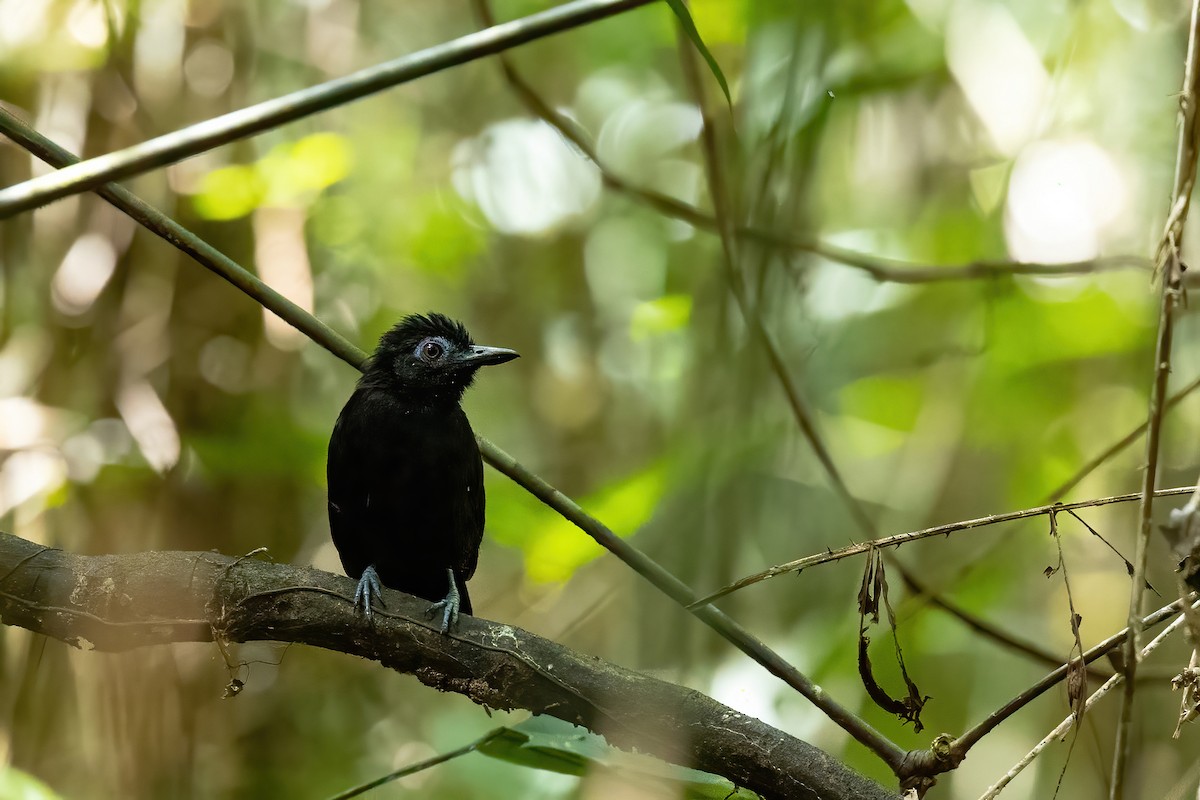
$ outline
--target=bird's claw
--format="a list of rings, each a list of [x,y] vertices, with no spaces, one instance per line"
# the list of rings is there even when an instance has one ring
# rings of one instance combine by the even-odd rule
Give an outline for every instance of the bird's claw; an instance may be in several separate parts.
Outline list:
[[[366,619],[370,621],[372,614],[372,605],[375,600],[382,607],[386,607],[382,597],[382,586],[379,580],[377,572],[374,566],[368,566],[361,575],[357,585],[354,597],[354,605],[357,609],[361,603]]]
[[[457,626],[460,613],[460,596],[452,570],[449,574],[449,590],[447,595],[444,599],[433,604],[427,612],[427,617],[432,618],[440,611],[442,611],[442,622],[440,630],[441,634],[447,634],[452,628]]]
[[[434,618],[440,610],[442,613],[442,622],[440,630],[441,634],[447,634],[452,628],[457,626],[460,614],[459,609],[459,601],[457,597],[447,597],[447,598],[437,602],[430,607],[427,613],[427,617]]]

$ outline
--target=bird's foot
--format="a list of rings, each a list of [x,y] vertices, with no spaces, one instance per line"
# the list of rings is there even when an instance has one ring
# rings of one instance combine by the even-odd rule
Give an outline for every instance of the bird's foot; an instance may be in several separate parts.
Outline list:
[[[382,597],[382,587],[375,568],[373,565],[366,568],[359,579],[354,596],[354,605],[356,609],[361,604],[366,618],[370,621],[372,614],[372,604],[376,600],[380,607],[386,607]]]
[[[446,635],[453,627],[457,626],[460,612],[460,596],[452,569],[449,572],[449,590],[447,595],[444,599],[433,604],[427,612],[427,617],[432,618],[440,611],[442,612],[442,622],[440,632]]]

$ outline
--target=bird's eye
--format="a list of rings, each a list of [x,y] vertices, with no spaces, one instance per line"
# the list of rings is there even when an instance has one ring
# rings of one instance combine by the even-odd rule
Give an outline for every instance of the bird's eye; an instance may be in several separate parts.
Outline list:
[[[444,353],[445,349],[439,342],[432,340],[423,342],[419,349],[419,354],[424,360],[432,362],[438,360]]]

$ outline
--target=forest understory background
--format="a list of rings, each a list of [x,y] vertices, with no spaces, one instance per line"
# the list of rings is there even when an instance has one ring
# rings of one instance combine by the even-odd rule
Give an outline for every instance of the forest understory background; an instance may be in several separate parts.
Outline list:
[[[466,322],[478,340],[523,354],[470,391],[464,404],[476,430],[704,596],[749,574],[873,538],[1043,505],[1140,492],[1149,459],[1139,427],[1154,419],[1156,486],[1191,487],[1200,472],[1200,360],[1195,315],[1177,293],[1159,413],[1148,413],[1161,352],[1163,281],[1184,284],[1196,237],[1187,211],[1196,154],[1178,143],[1192,6],[1178,2],[857,1],[837,4],[695,0],[689,13],[729,88],[730,100],[667,4],[658,2],[462,64],[120,181],[363,351],[404,313],[440,310]],[[324,447],[356,370],[93,194],[78,194],[0,221],[0,530],[77,554],[210,549],[235,557],[265,546],[268,559],[341,573],[325,520]],[[522,721],[338,652],[264,643],[232,645],[232,672],[213,643],[180,644],[99,655],[9,626],[0,630],[0,788],[37,779],[45,797],[324,797]],[[1177,599],[1176,557],[1158,528],[1186,494],[1141,507],[1136,499],[1052,515],[1040,514],[923,539],[890,551],[889,586],[907,671],[928,699],[919,733],[871,701],[857,672],[861,554],[753,584],[715,603],[902,749],[925,749],[938,733],[962,734],[1069,657],[1078,643],[1085,649],[1126,627],[1142,522],[1147,522],[1148,611]],[[464,36],[551,7],[533,2],[0,0],[0,104],[73,154],[100,155]],[[810,743],[891,788],[893,771],[831,721],[504,474],[487,470],[488,530],[472,594],[478,615],[694,689]],[[1179,631],[1141,668],[1131,719],[1127,797],[1196,796],[1195,730],[1173,739],[1181,696],[1168,689],[1192,651]],[[550,774],[474,753],[392,784],[398,796],[543,798],[672,795],[673,790]],[[928,796],[976,799],[1072,710],[1062,684],[989,733]],[[1085,715],[1059,797],[1107,795],[1123,701],[1118,690]],[[1050,797],[1069,749],[1055,744],[1006,790],[1014,797]],[[49,169],[7,139],[0,146],[0,185],[9,187]],[[886,624],[871,631],[877,678],[894,695],[903,687]],[[245,683],[237,698],[221,699],[232,677]],[[929,594],[904,584],[906,568]]]

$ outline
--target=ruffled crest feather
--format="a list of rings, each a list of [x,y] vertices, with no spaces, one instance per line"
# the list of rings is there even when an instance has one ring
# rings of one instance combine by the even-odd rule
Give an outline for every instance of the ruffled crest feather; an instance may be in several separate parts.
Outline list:
[[[379,343],[379,351],[410,350],[427,337],[442,337],[455,346],[464,348],[472,346],[474,342],[463,324],[437,312],[432,312],[426,315],[412,314],[405,317],[382,336]]]

